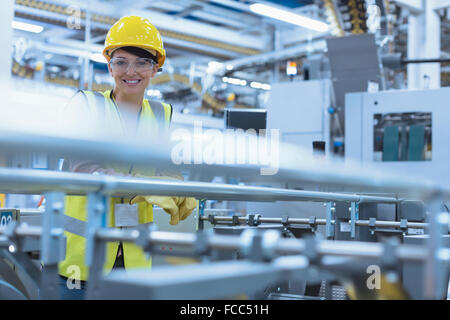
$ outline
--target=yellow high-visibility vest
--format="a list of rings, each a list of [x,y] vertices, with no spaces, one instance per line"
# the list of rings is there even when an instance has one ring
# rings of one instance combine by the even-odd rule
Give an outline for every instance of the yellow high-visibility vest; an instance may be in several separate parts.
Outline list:
[[[67,239],[66,258],[59,265],[59,274],[66,277],[84,281],[88,279],[89,271],[85,263],[86,240],[83,234],[75,231],[71,232],[65,231]],[[161,129],[157,126],[165,126],[165,130],[169,128],[172,112],[172,105],[156,102],[150,102],[144,98],[139,118],[137,132],[146,133],[154,133]],[[95,115],[101,114],[105,122],[117,130],[123,129],[120,113],[112,97],[111,90],[101,93],[83,91],[87,99],[87,104],[91,113]],[[87,220],[87,196],[65,196],[65,215],[75,227],[79,225],[85,225]],[[151,258],[147,259],[140,247],[132,243],[123,242],[124,265],[127,269],[151,267]],[[103,271],[109,272],[114,264],[118,250],[119,242],[108,242],[106,249],[106,258]],[[139,202],[138,207],[138,223],[143,224],[153,222],[153,207],[145,202]],[[130,173],[148,176],[156,175],[153,169],[135,167],[131,166],[127,168],[113,169],[125,173]],[[111,198],[109,203],[108,222],[108,227],[114,227],[114,205],[118,203],[128,203],[130,199],[116,198]]]

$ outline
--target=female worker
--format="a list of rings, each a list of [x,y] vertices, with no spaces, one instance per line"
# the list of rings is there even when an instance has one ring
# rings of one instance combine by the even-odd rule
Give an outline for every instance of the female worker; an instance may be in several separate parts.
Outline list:
[[[148,101],[143,97],[151,80],[163,65],[166,57],[161,37],[158,31],[147,19],[136,16],[126,16],[117,21],[108,32],[103,53],[108,62],[108,69],[114,80],[114,89],[102,92],[79,91],[71,101],[65,112],[66,119],[77,119],[79,124],[90,128],[94,121],[108,138],[121,137],[132,138],[139,134],[150,135],[168,130],[173,108],[168,104]],[[65,226],[67,239],[66,258],[59,265],[59,272],[61,279],[62,299],[82,299],[84,295],[84,286],[90,273],[85,263],[86,240],[84,232],[87,219],[86,196],[67,196],[65,206]],[[187,217],[197,205],[195,199],[178,197],[148,197],[136,197],[130,205],[130,199],[118,198],[110,198],[108,225],[112,227],[129,227],[152,223],[153,219],[152,205],[157,204],[171,215],[171,224],[176,224]],[[107,246],[104,271],[109,272],[113,267],[138,268],[150,268],[151,260],[146,258],[141,248],[131,243],[110,243]],[[65,168],[71,171],[98,174],[115,174],[122,175],[155,176],[155,170],[130,166],[120,168],[102,165],[89,161],[65,161]]]

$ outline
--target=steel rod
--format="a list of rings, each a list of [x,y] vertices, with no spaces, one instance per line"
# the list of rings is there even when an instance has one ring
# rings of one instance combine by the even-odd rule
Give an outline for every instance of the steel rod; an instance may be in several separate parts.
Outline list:
[[[259,217],[258,220],[259,223],[265,223],[282,224],[282,218],[270,217]],[[288,220],[288,224],[309,224],[310,222],[309,218],[289,218]],[[233,217],[229,216],[214,216],[214,220],[217,222],[231,222],[233,221]],[[315,224],[320,225],[325,225],[326,223],[326,219],[315,219]],[[245,217],[238,217],[239,222],[247,223],[249,218]],[[208,221],[208,216],[204,216],[199,218],[202,220],[207,221]]]
[[[171,152],[173,151],[174,142],[167,139],[147,139],[140,141],[111,141],[63,137],[41,134],[32,134],[19,131],[15,132],[9,130],[0,130],[0,147],[7,155],[19,152],[46,152],[52,156],[80,158],[86,160],[110,163],[132,163],[139,165],[158,167],[170,167],[189,171],[192,175],[200,174],[200,176],[224,176],[229,175],[248,179],[252,181],[260,181],[311,183],[330,186],[348,187],[360,190],[362,188],[366,189],[381,190],[385,193],[406,193],[412,196],[426,199],[437,192],[441,192],[445,198],[450,196],[450,188],[413,176],[398,175],[394,172],[382,172],[377,169],[370,170],[366,166],[362,167],[357,163],[352,164],[335,162],[325,162],[318,166],[312,155],[300,149],[287,145],[282,144],[278,150],[281,156],[274,175],[261,175],[262,165],[247,164],[243,165],[199,164],[186,164],[174,165]],[[96,187],[97,186],[89,184],[85,188]],[[325,200],[331,200],[327,196]]]
[[[376,221],[375,223],[375,227],[401,228],[401,222],[397,221]],[[409,222],[409,220],[406,224],[406,227],[409,228],[425,229],[430,225],[427,223]],[[357,220],[356,223],[357,226],[369,226],[369,220]]]
[[[128,177],[108,176],[50,171],[0,168],[0,191],[7,193],[21,193],[25,192],[34,193],[40,193],[52,191],[61,191],[70,194],[85,194],[89,192],[98,191],[111,195],[132,197],[134,195],[165,195],[195,197],[201,199],[254,201],[306,201],[323,202],[327,201],[374,202],[395,203],[400,201],[393,197],[374,197],[361,195],[319,192],[263,187],[221,184],[200,182],[176,181]]]
[[[320,240],[316,242],[315,249],[318,255],[327,255],[353,257],[378,259],[383,257],[384,251],[384,246],[379,243],[375,243],[348,241],[338,241]],[[198,239],[196,233],[180,233],[156,231],[150,231],[147,240],[150,245],[172,245],[188,247],[194,247]],[[206,243],[210,249],[223,250],[240,250],[242,247],[242,239],[240,236],[222,235],[209,235],[206,239]],[[105,228],[97,230],[96,236],[99,240],[106,241],[117,241],[136,242],[140,234],[138,230],[126,230]],[[307,250],[307,242],[301,239],[279,239],[274,246],[274,251],[280,255],[289,255],[304,254]],[[424,246],[402,245],[396,246],[395,253],[398,259],[405,260],[421,261],[427,258],[427,250]],[[33,227],[25,225],[26,226],[19,226],[16,230],[18,236],[38,236],[42,234],[42,227]],[[3,226],[0,230],[0,235],[4,234],[5,229]]]
[[[19,236],[20,237],[40,237],[42,234],[42,227],[38,226],[30,226],[26,224],[21,224],[15,228],[15,235]],[[7,227],[5,226],[1,226],[0,229],[0,235],[4,235],[6,233]]]
[[[379,221],[379,220],[375,222],[374,227],[399,228],[401,228],[401,222],[397,221]],[[283,224],[282,218],[270,217],[258,217],[258,223]],[[408,220],[405,226],[407,228],[426,229],[430,226],[428,223],[415,222],[409,222]],[[287,224],[310,224],[310,218],[289,218]],[[219,224],[222,222],[233,222],[233,216],[214,216],[214,221]],[[355,223],[356,226],[370,226],[370,220],[356,220]],[[326,225],[326,219],[315,218],[315,225]],[[248,218],[241,215],[238,219],[240,223],[248,223]],[[209,221],[209,216],[204,216],[199,218],[204,221]],[[332,224],[336,221],[332,220]],[[450,231],[450,224],[449,229]]]

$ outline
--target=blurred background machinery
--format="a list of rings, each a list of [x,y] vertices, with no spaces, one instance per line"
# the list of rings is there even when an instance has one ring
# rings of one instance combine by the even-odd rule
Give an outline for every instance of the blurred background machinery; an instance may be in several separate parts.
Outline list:
[[[161,30],[168,53],[168,62],[165,68],[153,81],[147,92],[148,98],[170,102],[175,108],[174,124],[184,125],[197,118],[217,128],[223,128],[223,122],[213,120],[223,118],[225,108],[247,108],[270,109],[275,100],[278,107],[291,104],[299,110],[305,108],[323,118],[323,132],[327,153],[344,156],[345,148],[345,94],[349,92],[361,92],[400,89],[421,89],[436,88],[448,85],[448,5],[447,1],[427,1],[423,5],[413,1],[373,0],[356,0],[246,1],[221,0],[213,1],[105,1],[57,0],[41,1],[9,0],[4,2],[3,21],[9,30],[2,36],[12,46],[12,55],[5,55],[4,69],[11,69],[11,80],[14,88],[12,98],[16,101],[48,101],[39,106],[39,113],[52,117],[58,107],[78,89],[106,90],[113,85],[101,53],[102,45],[109,27],[123,15],[137,14],[147,17]],[[281,97],[282,91],[280,84],[292,82],[292,87],[287,90],[293,95],[297,88],[308,88],[308,81],[321,81],[330,82],[329,88],[324,88],[324,101],[295,101],[288,96]],[[274,9],[295,16],[293,22],[271,14]],[[317,128],[304,129],[300,126],[297,132],[311,131],[307,139],[317,139]],[[268,119],[292,112],[289,106],[281,112],[269,111]],[[53,92],[49,99],[32,99],[46,92]],[[295,22],[297,17],[313,19],[300,23]]]
[[[351,161],[374,168],[430,179],[445,187],[450,179],[447,168],[448,107],[450,78],[450,2],[446,0],[413,1],[405,0],[301,0],[294,1],[180,0],[157,1],[90,0],[3,0],[0,12],[1,38],[5,48],[0,59],[0,90],[7,93],[0,117],[8,127],[34,133],[47,130],[48,122],[57,125],[59,112],[78,89],[101,90],[112,89],[113,83],[101,53],[107,30],[123,15],[136,14],[149,18],[161,32],[167,52],[167,63],[153,80],[145,95],[148,99],[169,102],[175,107],[171,127],[192,129],[194,123],[201,122],[204,129],[278,130],[281,142],[300,147],[316,157],[318,165],[324,159],[345,163]],[[307,219],[285,233],[297,237],[307,234],[327,234],[326,220],[329,213],[326,204],[312,201],[267,202],[212,199],[205,204],[207,214],[222,216],[233,226],[223,226],[219,220],[205,221],[205,228],[214,228],[220,232],[240,232],[249,228],[264,227],[247,216],[258,214],[265,218],[281,219],[272,228],[283,230],[283,218]],[[426,223],[426,210],[413,205],[406,210],[402,203],[379,203],[359,206],[359,217],[351,217],[351,204],[337,202],[335,239],[379,242],[383,235],[395,236],[405,243],[424,236],[424,228],[408,227],[408,223]],[[37,226],[45,203],[41,194],[0,194],[0,206],[12,214],[2,214],[6,218],[16,216]],[[56,170],[60,164],[39,150],[0,157],[0,166],[46,170]],[[264,181],[264,186],[304,191],[347,192],[346,187],[282,181]],[[204,180],[235,185],[257,183],[229,175],[200,177]],[[199,219],[198,213],[176,231],[194,231],[194,218]],[[167,215],[159,211],[159,228],[169,230]],[[234,216],[247,217],[246,226],[238,226]],[[329,287],[315,283],[315,297]],[[415,284],[409,293],[415,297],[422,288]],[[405,267],[404,276],[414,277],[411,268]],[[297,283],[300,289],[313,290],[304,283]],[[444,200],[442,209],[449,211]],[[378,227],[375,221],[384,221]]]

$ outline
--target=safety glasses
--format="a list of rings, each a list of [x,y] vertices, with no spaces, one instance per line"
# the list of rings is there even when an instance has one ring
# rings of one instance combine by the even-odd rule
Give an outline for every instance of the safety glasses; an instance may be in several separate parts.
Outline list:
[[[156,62],[151,59],[143,58],[138,58],[134,61],[132,62],[127,59],[117,57],[119,58],[112,58],[109,63],[113,71],[124,72],[128,71],[128,68],[132,65],[135,71],[139,73],[140,73],[152,70],[156,64]]]

